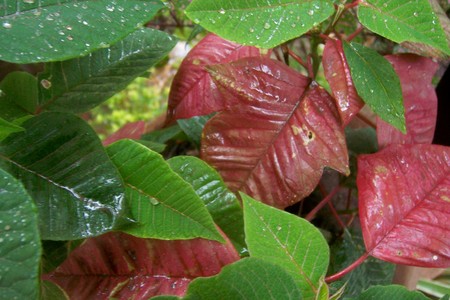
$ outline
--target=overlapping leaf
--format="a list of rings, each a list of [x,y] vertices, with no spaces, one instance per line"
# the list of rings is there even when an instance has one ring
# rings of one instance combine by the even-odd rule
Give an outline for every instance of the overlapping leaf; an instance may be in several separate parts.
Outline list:
[[[222,267],[240,259],[230,242],[224,245],[217,242],[201,239],[197,239],[185,241],[168,241],[138,238],[122,233],[109,233],[99,237],[89,239],[82,245],[71,253],[68,259],[55,271],[45,276],[44,278],[56,283],[64,289],[71,299],[148,299],[153,296],[163,294],[183,296],[187,286],[194,278],[212,276],[220,272]]]
[[[450,148],[436,145],[392,145],[377,153],[360,156],[358,163],[358,169],[357,182],[359,194],[359,210],[364,239],[367,251],[373,256],[390,262],[429,267],[450,267],[450,225],[448,221],[450,217]]]
[[[268,206],[256,201],[241,193],[243,199],[244,207],[246,242],[248,246],[251,257],[261,258],[282,267],[293,277],[295,281],[301,288],[304,299],[315,299],[320,290],[320,284],[327,271],[329,260],[329,249],[326,241],[318,229],[307,221],[296,216]]]
[[[164,5],[159,1],[120,0],[112,2],[108,0],[90,1],[57,0],[43,1],[27,1],[5,0],[1,8],[0,27],[0,40],[9,42],[0,44],[0,59],[16,63],[26,63],[64,60],[84,55],[97,49],[107,47],[123,38],[151,19]]]
[[[272,48],[284,42],[302,35],[326,19],[333,14],[334,10],[332,1],[326,0],[311,0],[303,1],[281,0],[256,0],[252,1],[230,0],[218,0],[214,1],[202,0],[193,0],[186,10],[187,16],[192,20],[208,30],[217,34],[227,39],[246,45],[252,45],[267,49]]]
[[[358,18],[362,24],[372,31],[396,42],[400,43],[405,41],[418,42],[430,45],[441,50],[447,54],[450,54],[450,49],[444,32],[440,24],[438,19],[427,0],[416,0],[412,1],[394,0],[389,1],[381,0],[366,0],[361,3],[358,8]]]
[[[391,285],[387,286],[374,286],[369,288],[363,293],[356,297],[351,300],[361,300],[372,299],[376,300],[381,299],[391,299],[414,300],[430,300],[425,295],[417,291],[411,291],[403,286],[397,285]]]
[[[259,49],[254,47],[244,46],[225,40],[213,34],[209,34],[192,49],[183,61],[175,76],[170,90],[168,108],[168,122],[175,119],[186,118],[201,115],[206,115],[224,108],[224,104],[217,98],[214,85],[209,74],[205,68],[205,66],[229,62],[245,57],[258,56],[262,55]]]
[[[434,135],[437,113],[437,98],[435,90],[431,82],[438,65],[430,59],[411,54],[385,56],[390,61],[399,76],[402,88],[405,109],[405,113],[407,133],[405,135],[390,125],[380,119],[377,120],[377,135],[380,148],[392,143],[421,144],[431,144]]]
[[[322,61],[324,69],[324,73],[336,102],[337,107],[342,120],[343,126],[347,125],[353,117],[362,108],[364,104],[358,95],[354,86],[350,71],[344,52],[341,41],[339,40],[329,39],[325,45]]]
[[[241,260],[223,268],[222,272],[214,277],[195,279],[189,287],[186,295],[182,300],[209,299],[231,299],[235,300],[256,299],[261,300],[278,299],[289,300],[287,299],[298,300],[304,299],[301,290],[289,273],[279,266],[270,262],[255,258],[250,257]]]
[[[400,81],[395,71],[388,61],[374,50],[355,43],[348,44],[344,42],[343,47],[355,87],[359,95],[366,104],[381,118],[402,131],[406,131],[403,102]]]
[[[11,72],[4,78],[0,84],[0,117],[1,117],[8,121],[14,121],[18,119],[34,113],[37,105],[38,97],[37,81],[35,77],[30,74],[23,72]]]
[[[37,299],[39,295],[39,263],[41,251],[39,235],[37,210],[35,204],[21,183],[5,171],[0,168],[0,280],[0,297],[3,299]]]
[[[182,156],[170,158],[167,162],[171,168],[193,187],[200,198],[205,204],[208,210],[212,216],[216,224],[224,231],[227,236],[233,243],[238,251],[242,253],[247,251],[244,239],[244,233],[243,214],[242,209],[236,197],[225,185],[223,181],[217,172],[200,159],[194,157]]]
[[[150,150],[138,143],[130,140],[121,140],[109,146],[107,152],[111,159],[117,167],[125,182],[127,203],[131,208],[132,218],[137,222],[122,229],[126,232],[141,237],[147,237],[163,239],[186,239],[198,237],[223,241],[211,217],[203,203],[192,187],[174,172],[170,168],[161,155]]]
[[[139,139],[146,129],[146,123],[143,121],[138,121],[134,122],[128,123],[121,128],[116,132],[107,137],[102,143],[106,146],[116,141],[123,139]]]
[[[348,173],[348,160],[345,140],[338,113],[332,99],[327,92],[315,83],[310,84],[309,80],[283,64],[269,59],[253,58],[246,58],[236,62],[210,67],[210,71],[216,83],[223,92],[224,99],[239,99],[240,105],[233,106],[219,113],[205,125],[201,151],[202,158],[217,169],[229,186],[235,191],[240,190],[265,203],[279,207],[285,207],[302,199],[312,191],[319,181],[323,167],[329,166],[343,173]]]
[[[127,86],[133,79],[140,75],[164,57],[173,47],[176,43],[175,39],[161,31],[146,28],[137,31],[109,48],[102,49],[83,57],[65,61],[46,64],[46,71],[39,76],[39,100],[40,110],[64,111],[77,113],[86,111],[96,106]]]
[[[1,141],[5,138],[12,133],[17,132],[24,131],[24,128],[21,127],[13,123],[7,121],[0,117],[0,141]]]
[[[84,121],[73,115],[62,113],[43,113],[23,123],[24,132],[13,134],[0,143],[0,160],[8,166],[8,171],[22,182],[36,203],[39,211],[39,223],[43,239],[68,240],[97,235],[112,229],[121,218],[123,207],[124,189],[121,177],[117,170],[108,157],[96,134]]]

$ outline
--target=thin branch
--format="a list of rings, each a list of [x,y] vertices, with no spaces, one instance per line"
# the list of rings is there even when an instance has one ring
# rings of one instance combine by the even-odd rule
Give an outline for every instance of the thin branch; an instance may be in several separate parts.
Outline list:
[[[338,184],[326,197],[325,196],[315,208],[309,212],[305,218],[306,220],[311,221],[315,216],[318,211],[329,202],[340,189],[340,187]]]
[[[335,281],[341,278],[353,270],[361,264],[369,257],[369,253],[365,252],[358,258],[358,259],[348,266],[342,270],[337,273],[325,278],[325,281],[328,283]]]
[[[304,62],[304,61],[301,57],[296,54],[290,49],[288,47],[288,52],[291,57],[306,69],[308,70],[308,66],[306,62]]]
[[[358,28],[351,34],[346,38],[347,42],[350,42],[351,41],[358,35],[362,32],[363,28],[362,26],[358,26]]]
[[[334,206],[331,202],[328,202],[329,209],[330,209],[333,215],[338,223],[342,228],[344,231],[346,228],[346,226],[341,219]]]

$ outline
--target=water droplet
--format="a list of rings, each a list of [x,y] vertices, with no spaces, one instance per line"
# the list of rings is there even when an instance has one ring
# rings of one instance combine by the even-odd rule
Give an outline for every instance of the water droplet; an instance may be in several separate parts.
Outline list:
[[[294,23],[290,25],[292,26],[290,27],[295,28],[296,26],[296,24]]]
[[[55,20],[54,19],[52,14],[50,14],[46,16],[46,20],[51,21]]]
[[[52,85],[50,81],[45,79],[42,79],[40,83],[45,89],[47,89],[51,88]]]
[[[123,12],[124,10],[124,8],[120,6],[118,7],[118,11]]]
[[[84,3],[81,5],[82,9],[87,9],[88,8],[87,4]]]
[[[309,13],[307,14],[311,16],[314,15],[314,10],[310,10],[306,13]]]
[[[108,48],[110,45],[109,44],[105,42],[101,42],[99,45],[100,48]]]
[[[134,9],[138,11],[142,9],[141,8],[137,3],[134,7]]]
[[[111,5],[107,5],[106,8],[107,11],[113,12],[115,9],[115,7]]]
[[[60,35],[65,35],[65,33],[61,30],[59,30],[58,33]]]
[[[255,31],[254,28],[250,28],[249,31],[251,33],[253,33]]]
[[[3,22],[2,26],[4,27],[2,28],[8,29],[12,28],[12,24],[6,21],[4,22]]]
[[[279,232],[282,228],[279,224],[276,228]]]
[[[225,14],[226,12],[222,7],[219,11],[220,14]]]
[[[418,17],[419,13],[418,15],[418,12],[414,12],[413,15],[416,17]]]
[[[438,256],[436,255],[435,255],[431,258],[436,261],[437,259],[438,261]]]
[[[73,29],[72,26],[68,25],[67,24],[66,29],[70,31],[71,30]]]
[[[86,48],[87,47],[90,47],[90,44],[89,43],[85,43]]]
[[[67,40],[72,41],[73,40],[73,36],[69,35],[67,36]]]
[[[271,27],[269,23],[266,22],[264,25],[264,29],[269,29]]]
[[[150,202],[152,205],[157,205],[161,203],[155,198],[151,197],[150,197],[149,196]]]
[[[258,34],[255,38],[258,40],[261,38]]]
[[[199,23],[201,21],[197,18],[195,19],[194,20],[195,23]]]
[[[371,91],[369,92],[374,93],[374,90],[372,89],[369,90]]]
[[[10,225],[6,225],[4,228],[5,231],[7,231],[11,229],[11,226]]]
[[[294,11],[291,10],[290,9],[289,14],[294,14]]]
[[[86,21],[84,20],[83,19],[82,24],[87,26],[88,25],[90,24]]]

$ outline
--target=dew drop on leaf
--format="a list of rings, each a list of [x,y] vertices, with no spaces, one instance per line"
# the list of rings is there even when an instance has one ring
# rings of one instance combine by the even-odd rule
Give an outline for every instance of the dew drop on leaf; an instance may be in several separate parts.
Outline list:
[[[4,27],[2,28],[8,29],[12,28],[12,24],[6,21],[4,22],[3,22],[2,26]]]
[[[265,23],[264,25],[264,29],[269,29],[271,27],[269,23]]]
[[[249,31],[251,33],[253,33],[255,31],[254,28],[250,28]]]
[[[414,12],[413,15],[416,17],[418,17],[419,13],[418,15],[418,12]]]
[[[42,79],[40,83],[45,89],[47,89],[51,88],[52,85],[50,81],[46,79]]]
[[[308,15],[312,16],[314,14],[314,10],[310,10],[306,13],[308,13]]]
[[[219,11],[220,14],[225,14],[225,11],[222,7]]]

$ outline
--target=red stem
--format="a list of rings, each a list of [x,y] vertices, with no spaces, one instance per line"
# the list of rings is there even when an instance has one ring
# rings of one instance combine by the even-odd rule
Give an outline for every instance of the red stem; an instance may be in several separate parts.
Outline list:
[[[348,36],[346,40],[348,41],[346,42],[349,42],[353,40],[357,35],[359,35],[363,29],[362,25],[361,27],[360,25],[353,33]]]
[[[330,209],[332,213],[336,220],[342,228],[343,229],[347,228],[346,227],[346,226],[341,219],[339,215],[334,207],[334,205],[330,202],[328,202],[329,209]]]
[[[369,119],[360,113],[358,113],[357,116],[358,118],[367,124],[371,127],[375,129],[376,129],[376,123],[373,122]]]
[[[303,60],[303,59],[296,54],[290,49],[288,47],[288,52],[291,57],[306,69],[308,70],[308,66]]]
[[[357,267],[367,259],[370,253],[364,252],[358,259],[348,266],[342,270],[337,273],[325,278],[325,281],[328,283],[335,281],[341,278],[353,270]]]
[[[331,200],[336,193],[340,190],[340,186],[338,185],[325,197],[321,200],[321,201],[314,209],[309,212],[305,218],[306,220],[311,221],[315,216],[317,212]]]
[[[347,4],[343,7],[345,7],[345,9],[349,9],[357,6],[363,1],[360,0],[356,0],[351,3]]]

